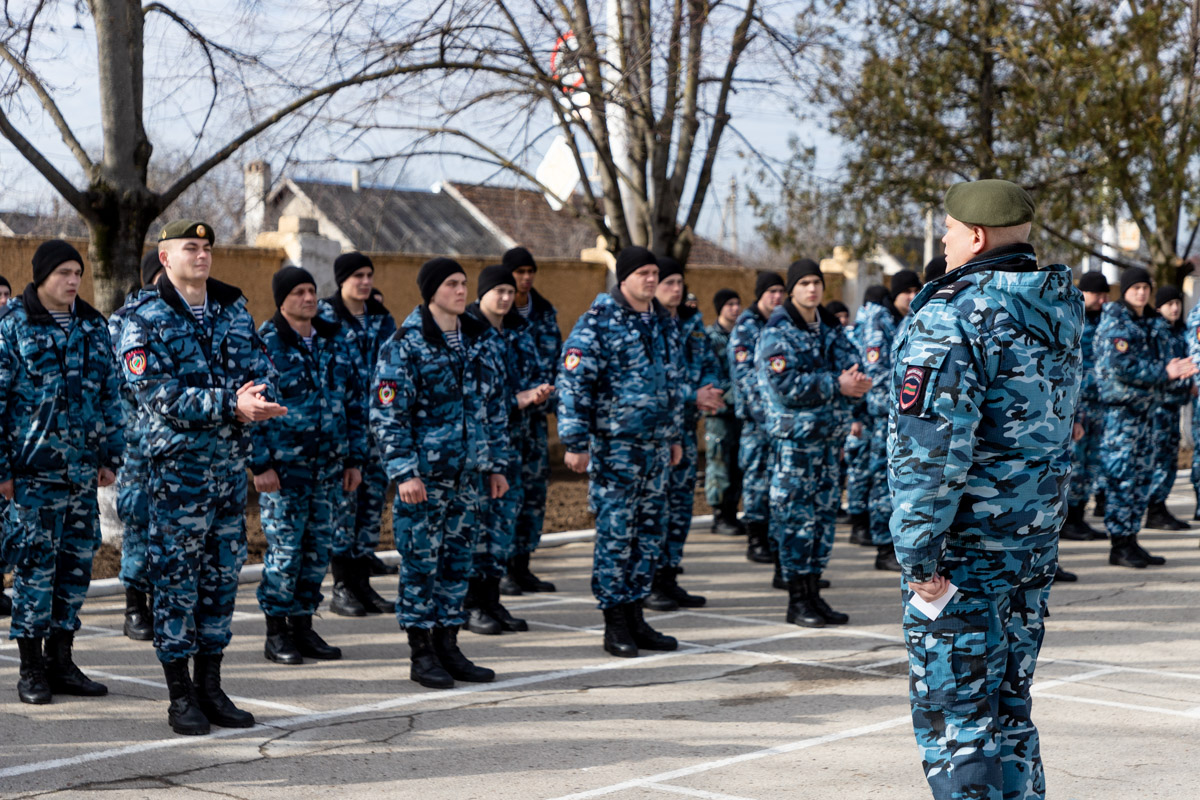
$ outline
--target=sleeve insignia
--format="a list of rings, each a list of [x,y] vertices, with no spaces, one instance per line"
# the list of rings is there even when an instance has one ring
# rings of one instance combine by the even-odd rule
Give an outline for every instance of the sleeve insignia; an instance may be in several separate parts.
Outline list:
[[[749,358],[749,352],[748,348],[741,346],[735,348],[734,355],[737,363],[743,363]]]
[[[1126,353],[1129,349],[1129,343],[1127,339],[1118,337],[1113,339],[1113,345],[1118,353]]]
[[[879,361],[881,354],[881,347],[868,347],[866,353],[866,358],[867,362],[873,364]]]
[[[925,392],[927,378],[929,373],[928,368],[917,366],[909,366],[904,375],[899,394],[899,406],[902,413],[911,413],[914,408],[919,408],[918,404]]]
[[[377,398],[381,406],[389,406],[394,402],[396,395],[396,382],[388,380],[384,380],[379,383],[377,391]]]
[[[786,369],[787,363],[786,358],[781,355],[770,357],[769,364],[770,369],[777,374],[780,373]]]
[[[140,376],[144,374],[147,364],[147,358],[144,349],[140,348],[136,348],[127,352],[124,357],[126,368],[131,375],[136,376]]]
[[[575,348],[571,348],[567,350],[564,360],[564,365],[567,370],[574,371],[580,364],[582,356],[582,350]]]

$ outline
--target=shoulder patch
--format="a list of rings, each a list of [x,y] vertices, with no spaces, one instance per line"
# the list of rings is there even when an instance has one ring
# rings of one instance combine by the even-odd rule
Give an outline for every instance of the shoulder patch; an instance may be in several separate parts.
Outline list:
[[[899,404],[900,412],[905,414],[920,413],[920,402],[925,393],[929,369],[921,366],[909,366],[906,370],[901,385],[899,395]]]
[[[564,366],[568,371],[573,371],[579,366],[583,354],[581,350],[577,348],[569,348],[566,352],[564,360]]]
[[[968,280],[960,280],[944,286],[931,296],[931,300],[937,299],[944,300],[951,300],[968,287],[972,285],[972,282]]]
[[[1126,353],[1129,349],[1129,343],[1127,339],[1119,337],[1115,337],[1113,340],[1113,346],[1118,353]]]
[[[782,355],[771,356],[769,360],[769,366],[771,370],[777,374],[783,372],[787,365],[787,359]]]
[[[377,398],[381,406],[389,406],[394,402],[396,395],[396,382],[389,380],[381,380],[377,389]]]
[[[141,347],[132,349],[125,353],[124,358],[125,365],[128,372],[135,377],[143,375],[147,366],[147,360],[145,350]]]
[[[868,347],[866,351],[866,359],[868,363],[874,363],[878,362],[881,356],[881,348],[877,346]]]
[[[734,348],[734,354],[736,362],[743,363],[749,358],[749,348],[743,346],[739,346]]]

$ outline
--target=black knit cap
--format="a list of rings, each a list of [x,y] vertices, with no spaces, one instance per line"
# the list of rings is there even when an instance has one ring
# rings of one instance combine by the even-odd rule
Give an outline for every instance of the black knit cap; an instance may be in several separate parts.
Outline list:
[[[826,308],[831,314],[849,313],[849,309],[842,301],[835,300],[827,304]]]
[[[1124,295],[1127,290],[1138,283],[1144,283],[1153,285],[1150,274],[1145,268],[1137,267],[1131,267],[1125,269],[1122,273],[1120,279],[1120,286],[1121,294]]]
[[[874,285],[865,289],[864,296],[864,303],[873,303],[879,305],[885,305],[886,301],[890,299],[888,289],[881,285]]]
[[[925,282],[927,283],[945,274],[947,269],[947,263],[944,256],[936,256],[925,265],[923,272]]]
[[[154,249],[146,253],[143,257],[140,266],[140,274],[143,286],[151,283],[154,277],[162,268],[158,250]]]
[[[672,275],[683,275],[684,269],[680,262],[673,258],[668,256],[657,257],[657,264],[659,268],[659,279],[660,283]]]
[[[732,300],[736,299],[740,302],[740,295],[734,290],[726,288],[722,288],[715,293],[713,300],[714,308],[719,314],[726,304]]]
[[[4,276],[0,275],[0,285],[4,286],[5,288],[9,289],[11,294],[11,285],[9,282]]]
[[[1107,294],[1110,290],[1110,286],[1104,274],[1100,271],[1092,271],[1082,275],[1079,281],[1078,287],[1081,291]]]
[[[630,246],[621,250],[616,258],[615,271],[618,284],[624,281],[635,271],[647,265],[657,265],[658,261],[655,255],[646,248],[638,246]]]
[[[1183,295],[1179,287],[1170,284],[1159,287],[1155,295],[1155,307],[1158,308],[1169,302],[1176,300],[1183,301]]]
[[[364,267],[369,267],[374,273],[374,265],[369,257],[357,251],[340,254],[334,261],[334,273],[335,281],[339,287],[353,274]]]
[[[486,266],[479,275],[477,286],[477,297],[482,298],[492,289],[502,285],[506,285],[516,289],[516,285],[512,269],[502,264]]]
[[[820,278],[823,286],[824,284],[824,277],[817,263],[811,259],[806,258],[794,262],[788,267],[787,274],[786,290],[789,294],[799,280],[805,277],[814,275]]]
[[[785,286],[784,281],[778,273],[771,271],[764,271],[758,273],[755,286],[755,295],[756,303],[770,289],[776,286]]]
[[[36,286],[40,286],[58,266],[66,262],[75,261],[83,266],[84,262],[82,257],[75,247],[60,239],[54,239],[41,243],[32,257],[32,265],[33,281]]]
[[[521,247],[514,247],[505,252],[502,257],[502,264],[514,272],[518,268],[526,266],[531,267],[536,272],[537,266],[533,256],[528,249]]]
[[[417,283],[424,302],[428,304],[436,292],[447,279],[456,274],[466,274],[462,266],[453,259],[442,257],[429,260],[420,268],[417,279]]]
[[[277,308],[281,307],[284,300],[296,287],[305,284],[310,284],[316,287],[316,283],[311,273],[301,267],[291,266],[286,266],[275,273],[272,279],[272,290],[275,303]]]
[[[891,278],[891,289],[890,296],[894,300],[901,294],[912,289],[920,289],[921,285],[921,280],[914,270],[904,269],[896,273]]]

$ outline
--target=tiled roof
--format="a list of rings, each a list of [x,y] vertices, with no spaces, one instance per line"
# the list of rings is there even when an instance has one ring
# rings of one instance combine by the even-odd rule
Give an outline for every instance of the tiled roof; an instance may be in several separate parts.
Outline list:
[[[89,232],[85,223],[72,210],[69,215],[51,216],[43,216],[12,211],[0,211],[0,233],[11,235],[19,235],[72,238],[88,238]]]

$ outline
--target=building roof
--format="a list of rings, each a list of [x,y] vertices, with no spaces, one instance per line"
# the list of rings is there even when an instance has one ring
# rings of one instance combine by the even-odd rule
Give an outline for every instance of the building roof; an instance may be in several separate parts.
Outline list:
[[[0,235],[17,236],[38,236],[50,238],[58,237],[65,238],[88,238],[89,232],[85,223],[73,211],[55,216],[46,216],[13,211],[0,211]]]

